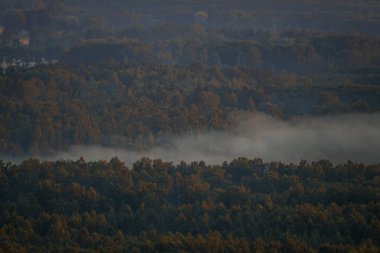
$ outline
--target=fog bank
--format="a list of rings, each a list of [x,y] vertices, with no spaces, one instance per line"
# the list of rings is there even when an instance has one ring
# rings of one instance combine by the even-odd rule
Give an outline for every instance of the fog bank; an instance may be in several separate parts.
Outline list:
[[[73,146],[68,151],[56,153],[56,155],[42,158],[49,160],[65,159],[76,160],[81,156],[88,160],[107,160],[116,156],[130,165],[145,155],[152,159],[160,159],[177,163],[181,161],[204,161],[210,164],[220,164],[224,161],[229,161],[238,157],[254,158],[259,157],[267,161],[277,161],[298,163],[301,159],[311,161],[327,159],[335,163],[341,163],[349,160],[367,163],[380,163],[380,114],[349,114],[331,117],[309,118],[309,119],[286,121],[278,120],[266,115],[258,114],[249,117],[242,121],[236,128],[229,132],[216,131],[170,138],[167,144],[155,147],[145,151],[137,151],[125,149],[109,148],[98,146]]]

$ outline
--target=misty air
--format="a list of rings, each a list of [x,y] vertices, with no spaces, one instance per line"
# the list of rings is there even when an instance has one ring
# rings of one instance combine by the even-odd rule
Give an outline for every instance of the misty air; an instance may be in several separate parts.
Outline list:
[[[0,0],[0,252],[288,252],[380,252],[380,65],[380,3],[375,0],[238,0],[234,1],[70,0]]]

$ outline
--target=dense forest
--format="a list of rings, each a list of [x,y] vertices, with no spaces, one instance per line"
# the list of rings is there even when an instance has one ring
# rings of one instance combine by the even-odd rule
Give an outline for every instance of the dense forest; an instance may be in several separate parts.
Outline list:
[[[380,121],[380,3],[376,0],[180,0],[0,0],[0,252],[335,252],[380,252],[380,157],[373,157],[380,144],[380,131],[375,127]],[[278,128],[272,128],[272,139],[281,138],[281,144],[258,147],[273,153],[292,148],[293,142],[308,143],[304,153],[318,151],[316,146],[353,156],[343,162],[324,157],[315,161],[265,161],[252,151],[252,157],[230,159],[225,157],[216,163],[201,161],[173,161],[139,156],[137,161],[128,157],[88,159],[75,149],[75,160],[58,157],[73,147],[104,147],[138,153],[167,145],[181,153],[181,142],[202,140],[194,149],[213,141],[201,134],[216,133],[214,139],[247,129],[239,126],[250,124],[249,131],[258,131],[258,121],[243,121],[253,116],[290,127],[301,125],[304,132],[288,143],[297,128],[279,133]],[[224,144],[231,150],[244,143],[257,141],[256,135],[241,142]],[[314,130],[332,121],[331,129]],[[348,152],[345,146],[356,146]]]
[[[8,155],[37,155],[53,153],[80,144],[140,148],[148,148],[161,143],[163,136],[197,132],[205,130],[229,130],[238,124],[239,112],[261,112],[284,119],[356,112],[378,112],[380,108],[380,40],[375,29],[362,29],[378,18],[378,7],[375,2],[315,1],[287,1],[286,9],[281,1],[238,1],[234,3],[196,3],[190,2],[149,5],[141,1],[107,1],[107,9],[102,2],[41,0],[37,1],[3,1],[2,20],[4,30],[0,36],[0,57],[3,56],[3,72],[0,76],[0,153]],[[346,21],[359,24],[348,31],[341,27],[333,27],[344,16]],[[28,38],[28,45],[22,45],[17,40]],[[325,14],[328,18],[314,18]],[[356,16],[363,12],[372,14],[364,15]],[[328,26],[323,22],[330,19]],[[276,21],[277,27],[270,24]]]
[[[60,66],[40,67],[30,70],[16,70],[1,78],[1,114],[3,119],[0,124],[1,136],[0,151],[12,154],[27,154],[35,155],[64,148],[74,144],[101,144],[110,146],[149,147],[160,142],[160,138],[165,135],[199,131],[203,129],[228,129],[237,124],[239,112],[263,112],[281,118],[288,118],[315,115],[334,114],[346,112],[371,112],[378,111],[380,107],[380,86],[348,84],[318,84],[307,77],[283,73],[277,74],[253,69],[207,68],[199,64],[188,66],[175,66],[144,64],[135,66],[117,67],[85,67],[78,69]]]
[[[310,163],[302,161],[298,164],[284,164],[280,162],[265,163],[260,159],[249,160],[245,158],[239,158],[221,165],[210,166],[200,162],[174,164],[146,158],[137,161],[130,170],[116,157],[109,161],[87,162],[82,158],[76,161],[41,162],[35,159],[27,160],[18,165],[0,162],[0,252],[336,252],[379,252],[380,214],[380,165],[367,166],[363,164],[350,162],[334,166],[330,161],[323,160]]]

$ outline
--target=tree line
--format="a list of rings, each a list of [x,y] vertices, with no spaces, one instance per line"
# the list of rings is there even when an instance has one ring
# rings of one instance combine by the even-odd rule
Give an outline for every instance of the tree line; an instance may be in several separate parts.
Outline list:
[[[138,148],[150,147],[163,141],[163,136],[199,132],[205,130],[228,130],[239,124],[239,114],[244,113],[264,112],[275,117],[286,119],[297,117],[356,112],[376,112],[380,107],[380,91],[376,86],[347,83],[338,85],[311,79],[305,76],[286,73],[276,73],[264,70],[232,67],[208,67],[198,63],[187,65],[146,64],[132,65],[85,65],[63,66],[59,64],[47,66],[38,66],[29,70],[9,69],[6,75],[0,76],[0,111],[2,118],[0,122],[0,151],[5,154],[22,155],[38,155],[65,149],[74,144],[99,144],[109,146],[131,147]]]
[[[17,165],[0,161],[0,252],[161,252],[378,252],[380,245],[379,189],[380,165],[366,165],[349,161],[343,164],[335,165],[326,160],[313,162],[301,161],[297,164],[286,164],[279,162],[266,163],[258,158],[251,160],[242,157],[219,165],[208,165],[201,161],[175,164],[145,157],[135,162],[131,169],[117,158],[107,161],[87,162],[82,158],[76,161],[40,161],[36,159],[26,160]]]

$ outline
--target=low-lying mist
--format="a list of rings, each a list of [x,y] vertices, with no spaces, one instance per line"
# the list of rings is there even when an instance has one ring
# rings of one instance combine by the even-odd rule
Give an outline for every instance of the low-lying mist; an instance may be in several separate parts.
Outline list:
[[[177,163],[181,161],[204,161],[210,164],[220,164],[224,161],[229,161],[238,157],[254,158],[259,157],[267,161],[277,161],[298,163],[301,159],[312,161],[327,159],[335,163],[342,163],[348,160],[367,163],[380,163],[380,114],[349,114],[337,116],[299,119],[288,121],[279,120],[263,114],[255,114],[245,118],[236,128],[229,132],[215,131],[177,137],[168,138],[167,144],[158,146],[145,151],[136,151],[127,149],[109,148],[98,146],[73,146],[68,151],[60,152],[53,156],[39,158],[46,160],[53,160],[64,159],[77,160],[81,155],[87,160],[107,160],[116,156],[121,160],[125,161],[129,166],[142,157],[146,156],[152,159],[160,159]]]

